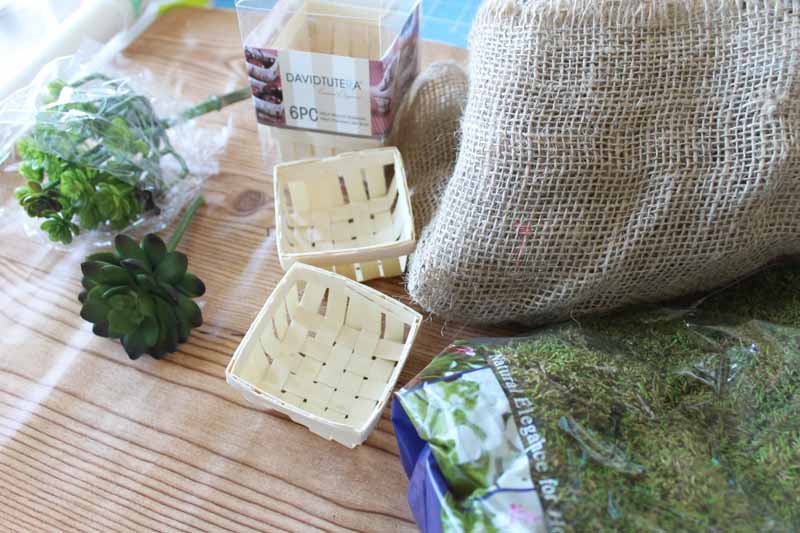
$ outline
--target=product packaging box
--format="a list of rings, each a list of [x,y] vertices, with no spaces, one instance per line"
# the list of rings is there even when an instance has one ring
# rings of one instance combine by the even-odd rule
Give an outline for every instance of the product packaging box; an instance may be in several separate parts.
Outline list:
[[[419,71],[419,36],[421,9],[420,0],[238,0],[236,5],[253,99],[264,150],[278,149],[278,161],[332,156],[342,152],[378,147],[390,131],[400,102]]]

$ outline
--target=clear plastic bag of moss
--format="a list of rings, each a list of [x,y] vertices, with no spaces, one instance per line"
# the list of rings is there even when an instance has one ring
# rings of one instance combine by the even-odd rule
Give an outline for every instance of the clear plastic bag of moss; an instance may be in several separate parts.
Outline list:
[[[696,308],[642,310],[612,317],[542,329],[527,338],[474,340],[454,343],[399,394],[392,413],[404,465],[411,479],[409,501],[422,531],[800,531],[800,269],[790,266],[766,272],[735,288],[719,293]]]

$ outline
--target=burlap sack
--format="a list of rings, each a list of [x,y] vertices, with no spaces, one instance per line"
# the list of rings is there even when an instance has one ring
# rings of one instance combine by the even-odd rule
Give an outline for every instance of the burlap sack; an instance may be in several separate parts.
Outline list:
[[[427,225],[437,208],[454,168],[459,144],[459,127],[466,103],[468,86],[466,72],[454,62],[438,62],[431,65],[416,79],[398,112],[389,145],[398,147],[402,154],[408,154],[409,158],[404,158],[408,182],[412,195],[412,203],[417,234]]]
[[[473,322],[517,320],[537,323],[611,309],[627,304],[662,300],[716,287],[753,271],[778,256],[800,252],[800,2],[787,0],[490,0],[481,8],[470,37],[469,93],[457,166],[443,193],[437,213],[423,232],[409,271],[408,291],[426,309],[447,318]]]

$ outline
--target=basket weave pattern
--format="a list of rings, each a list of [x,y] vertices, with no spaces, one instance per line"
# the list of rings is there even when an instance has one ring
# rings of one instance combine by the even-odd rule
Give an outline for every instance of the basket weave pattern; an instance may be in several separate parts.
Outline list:
[[[278,286],[235,355],[229,370],[229,381],[260,403],[283,410],[292,418],[324,436],[351,446],[359,444],[368,431],[376,422],[392,391],[409,351],[421,319],[419,314],[367,287],[328,272],[297,263]],[[349,437],[342,437],[328,426],[332,423],[350,428]]]
[[[398,113],[388,145],[396,146],[404,156],[409,186],[412,192],[412,204],[417,235],[421,234],[435,214],[454,169],[460,140],[460,126],[469,87],[466,72],[455,62],[446,61],[432,64],[414,82]]]
[[[358,281],[401,275],[405,269],[407,254],[413,249],[415,238],[411,209],[402,161],[397,149],[378,149],[342,155],[324,160],[289,163],[275,167],[275,190],[278,235],[278,248],[282,265],[286,268],[298,261],[324,268]]]

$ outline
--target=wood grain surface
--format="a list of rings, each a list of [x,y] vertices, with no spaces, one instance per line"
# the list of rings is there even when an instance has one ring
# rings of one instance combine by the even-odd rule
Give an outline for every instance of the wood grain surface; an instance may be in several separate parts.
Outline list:
[[[201,210],[180,246],[190,256],[190,269],[206,281],[205,323],[177,353],[160,362],[147,357],[132,363],[117,343],[92,336],[90,326],[79,318],[80,263],[86,250],[58,251],[26,235],[20,223],[4,220],[0,228],[0,518],[0,530],[117,532],[128,531],[303,531],[416,531],[406,500],[406,483],[387,411],[368,443],[354,451],[324,440],[279,415],[255,409],[225,382],[224,369],[243,335],[282,274],[271,232],[274,221],[270,170],[261,157],[252,105],[248,102],[202,120],[204,125],[232,126],[231,137],[218,174],[207,181],[204,192],[209,205]],[[166,14],[125,52],[132,65],[148,68],[185,99],[196,100],[245,83],[243,56],[234,13],[176,8]],[[518,333],[510,330],[469,328],[427,319],[399,383],[406,383],[452,340],[464,337]],[[464,51],[425,43],[426,62],[442,58],[464,59]],[[401,278],[370,284],[408,303]],[[14,184],[20,178],[8,172],[0,177],[0,184]]]

